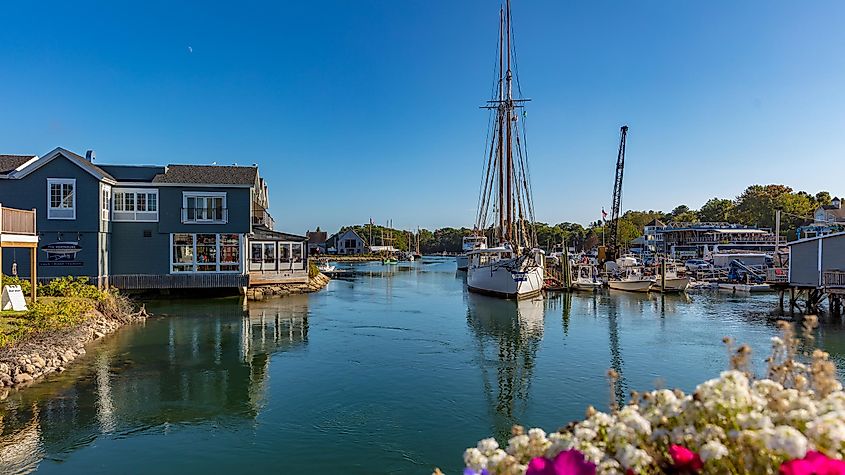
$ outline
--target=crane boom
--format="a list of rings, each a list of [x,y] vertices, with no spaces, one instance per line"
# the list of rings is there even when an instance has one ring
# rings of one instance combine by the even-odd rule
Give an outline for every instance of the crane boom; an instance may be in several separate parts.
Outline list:
[[[613,199],[609,235],[608,256],[608,260],[616,258],[618,253],[619,241],[619,231],[618,222],[620,217],[622,188],[626,145],[626,138],[628,129],[628,125],[623,125],[620,129],[621,137],[618,152],[613,193]]]

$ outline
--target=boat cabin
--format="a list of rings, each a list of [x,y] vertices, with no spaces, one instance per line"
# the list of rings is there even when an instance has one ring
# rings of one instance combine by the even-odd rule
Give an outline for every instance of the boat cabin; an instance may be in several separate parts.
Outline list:
[[[486,236],[465,236],[462,240],[462,249],[464,253],[469,252],[476,249],[483,249],[487,248],[487,240]]]

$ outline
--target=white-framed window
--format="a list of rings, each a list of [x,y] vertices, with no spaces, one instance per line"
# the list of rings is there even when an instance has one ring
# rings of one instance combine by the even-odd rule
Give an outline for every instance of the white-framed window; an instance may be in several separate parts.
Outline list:
[[[76,216],[76,180],[63,178],[47,178],[47,219],[75,220]]]
[[[101,219],[104,221],[109,221],[110,219],[111,202],[112,190],[111,186],[105,184],[101,184]]]
[[[228,222],[228,218],[227,199],[226,192],[183,192],[182,223],[224,223]]]
[[[157,222],[159,218],[158,195],[158,190],[153,188],[144,189],[115,188],[113,191],[113,221]]]
[[[208,233],[174,233],[170,235],[171,245],[171,273],[188,273],[221,272],[237,273],[241,272],[241,235],[222,233],[218,234]]]

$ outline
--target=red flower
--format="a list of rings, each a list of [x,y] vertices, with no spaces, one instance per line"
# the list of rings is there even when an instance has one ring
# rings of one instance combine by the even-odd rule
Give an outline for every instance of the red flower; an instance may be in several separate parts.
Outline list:
[[[803,459],[796,459],[783,463],[780,467],[780,475],[845,475],[845,462],[835,459],[830,458],[819,452],[813,451],[809,451]]]
[[[696,473],[700,471],[703,467],[703,462],[698,454],[680,445],[672,444],[669,449],[669,454],[672,459],[674,468],[679,470],[690,471]]]
[[[596,471],[596,465],[586,460],[581,452],[571,449],[558,454],[553,461],[543,457],[536,457],[530,461],[526,471],[526,475],[595,475]]]

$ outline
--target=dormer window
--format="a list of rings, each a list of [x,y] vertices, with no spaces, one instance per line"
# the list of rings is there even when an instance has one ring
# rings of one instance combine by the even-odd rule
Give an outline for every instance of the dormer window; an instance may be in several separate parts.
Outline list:
[[[75,209],[76,201],[76,194],[75,179],[57,178],[47,178],[47,205],[48,203],[47,216],[48,219],[65,220],[74,220],[76,217]]]

